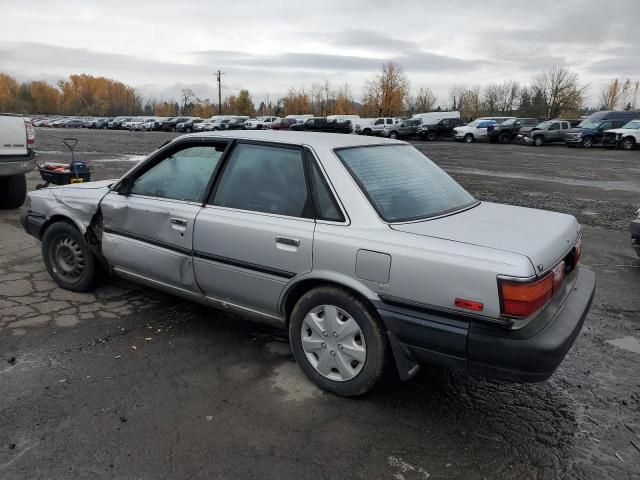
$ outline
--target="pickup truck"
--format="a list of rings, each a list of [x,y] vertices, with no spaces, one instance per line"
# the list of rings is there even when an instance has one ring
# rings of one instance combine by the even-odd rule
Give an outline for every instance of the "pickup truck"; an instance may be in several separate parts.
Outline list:
[[[308,131],[332,133],[351,133],[351,125],[350,121],[339,122],[335,120],[329,121],[322,117],[313,117],[306,120],[302,123],[295,124],[290,126],[290,130],[299,131]]]
[[[505,121],[500,124],[498,124],[491,126],[487,129],[488,138],[491,143],[497,143],[506,144],[516,139],[519,133],[522,128],[533,127],[537,126],[540,122],[534,118],[513,118]]]
[[[358,121],[356,124],[355,133],[369,136],[372,135],[381,135],[385,128],[391,128],[395,125],[398,125],[402,123],[402,118],[384,117],[380,117],[375,119],[369,124],[360,124]]]
[[[27,191],[26,178],[26,173],[34,169],[36,165],[33,147],[35,143],[35,132],[30,122],[19,116],[0,115],[0,208],[11,209],[20,207],[25,200]]]
[[[413,137],[418,135],[418,129],[421,124],[422,120],[420,119],[408,119],[399,124],[392,125],[388,127],[385,127],[381,133],[381,136],[390,138],[392,139]]]
[[[457,117],[453,118],[437,119],[428,121],[428,123],[422,123],[417,129],[417,133],[422,140],[434,141],[441,137],[452,137],[454,128],[465,126],[465,121],[461,118]]]
[[[535,127],[528,131],[522,131],[525,129],[521,129],[521,133],[517,137],[521,144],[540,146],[547,143],[563,142],[566,133],[570,131],[572,127],[569,121],[555,119],[546,121],[539,124]]]
[[[613,148],[620,147],[626,150],[632,150],[638,145],[640,145],[640,118],[629,122],[620,128],[607,130],[604,133],[603,142],[604,148]]]

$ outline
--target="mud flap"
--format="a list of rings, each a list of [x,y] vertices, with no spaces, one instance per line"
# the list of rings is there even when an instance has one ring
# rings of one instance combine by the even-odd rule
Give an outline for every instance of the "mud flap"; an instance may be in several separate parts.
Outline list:
[[[406,349],[393,333],[387,331],[387,333],[394,357],[399,376],[402,381],[407,381],[413,377],[420,369],[420,365],[414,360]]]

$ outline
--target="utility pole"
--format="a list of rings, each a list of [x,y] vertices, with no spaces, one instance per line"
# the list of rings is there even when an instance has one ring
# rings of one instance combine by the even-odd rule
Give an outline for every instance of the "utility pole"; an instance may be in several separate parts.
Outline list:
[[[226,72],[222,72],[219,70],[215,72],[216,78],[217,76],[218,88],[218,114],[221,115],[221,76]]]

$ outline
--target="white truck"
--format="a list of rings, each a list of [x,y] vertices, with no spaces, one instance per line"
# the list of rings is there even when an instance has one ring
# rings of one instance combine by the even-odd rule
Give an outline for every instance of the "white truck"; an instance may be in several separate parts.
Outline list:
[[[355,127],[354,129],[355,133],[369,136],[370,135],[381,135],[385,127],[389,128],[394,125],[398,125],[402,123],[402,119],[398,117],[378,117],[373,120],[370,124],[366,124],[356,123]]]
[[[428,124],[437,123],[437,121],[444,119],[456,118],[460,118],[460,111],[442,111],[438,112],[417,113],[413,115],[410,119],[421,119],[423,124]]]
[[[27,191],[26,178],[26,173],[34,169],[36,165],[34,148],[35,140],[35,132],[30,121],[20,116],[0,115],[0,209],[12,209],[20,207],[25,200]]]

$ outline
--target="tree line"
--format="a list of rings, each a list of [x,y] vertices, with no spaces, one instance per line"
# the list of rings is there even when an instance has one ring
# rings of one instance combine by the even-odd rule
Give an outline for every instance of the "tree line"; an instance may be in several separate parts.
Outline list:
[[[226,96],[221,103],[221,114],[252,115],[279,115],[310,113],[317,116],[358,114],[362,117],[393,116],[410,116],[415,113],[443,110],[458,110],[465,119],[491,115],[513,115],[539,118],[576,117],[590,110],[584,107],[588,86],[580,83],[577,74],[564,67],[551,67],[534,76],[528,85],[511,80],[485,85],[454,84],[449,89],[447,98],[438,98],[428,86],[421,86],[412,92],[409,78],[400,65],[385,61],[377,73],[366,80],[360,100],[356,100],[348,84],[334,85],[327,80],[312,83],[310,87],[291,87],[283,97],[271,101],[268,97],[257,106],[248,90],[243,89],[236,95]],[[133,87],[112,79],[84,74],[72,75],[54,85],[44,81],[20,82],[8,75],[0,73],[0,112],[35,114],[57,114],[87,116],[144,115],[166,116],[191,115],[206,118],[218,113],[218,104],[207,98],[199,98],[191,88],[182,89],[179,99],[167,99],[142,98]],[[640,81],[616,78],[603,85],[598,98],[598,109],[637,109],[640,98]]]

